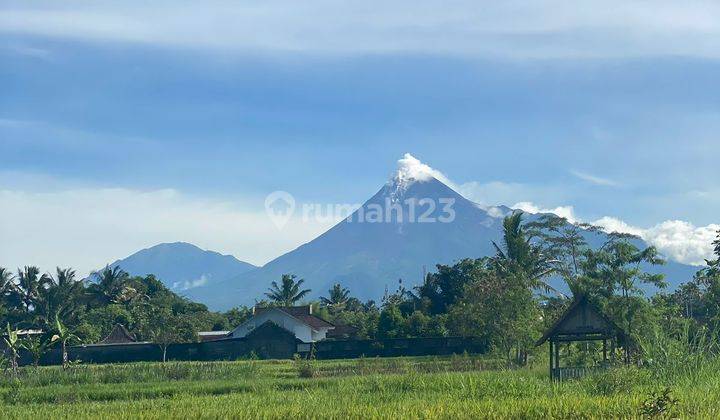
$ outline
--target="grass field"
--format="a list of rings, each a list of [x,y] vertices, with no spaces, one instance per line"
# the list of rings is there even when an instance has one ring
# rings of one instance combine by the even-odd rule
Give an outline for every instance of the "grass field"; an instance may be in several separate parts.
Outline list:
[[[499,362],[485,358],[456,356],[444,358],[401,358],[303,362],[285,361],[189,362],[147,363],[116,365],[79,365],[64,371],[59,367],[24,368],[18,381],[5,377],[0,381],[1,415],[7,418],[115,418],[221,417],[299,418],[316,417],[339,418],[508,418],[567,418],[640,417],[644,401],[654,400],[649,395],[670,386],[677,403],[670,405],[669,416],[720,418],[720,378],[713,366],[670,379],[658,378],[651,370],[615,369],[594,377],[560,383],[550,382],[544,369],[501,370]]]

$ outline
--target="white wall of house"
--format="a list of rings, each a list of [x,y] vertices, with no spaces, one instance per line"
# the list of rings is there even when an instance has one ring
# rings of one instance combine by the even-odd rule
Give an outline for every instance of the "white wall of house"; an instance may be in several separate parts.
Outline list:
[[[321,328],[318,330],[312,330],[312,341],[319,341],[324,340],[329,329],[330,328]]]
[[[311,327],[286,313],[279,310],[267,310],[245,322],[232,331],[232,338],[240,338],[244,337],[258,327],[268,321],[271,321],[283,328],[294,333],[297,338],[304,342],[308,342],[317,341],[325,338],[325,334],[314,333]],[[319,338],[321,334],[323,338]]]

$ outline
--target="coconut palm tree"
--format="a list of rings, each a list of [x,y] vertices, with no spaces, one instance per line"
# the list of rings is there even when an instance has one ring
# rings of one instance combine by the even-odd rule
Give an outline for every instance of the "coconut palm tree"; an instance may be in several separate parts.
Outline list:
[[[129,302],[138,292],[128,284],[129,275],[119,267],[112,267],[106,266],[102,271],[93,273],[93,276],[96,281],[88,286],[88,291],[93,299],[101,304],[122,303]]]
[[[57,267],[55,276],[48,274],[49,285],[42,295],[42,301],[39,310],[41,320],[51,327],[53,323],[53,316],[58,316],[66,322],[74,317],[81,303],[84,286],[83,282],[75,279],[76,275],[75,271],[69,268],[62,269]]]
[[[555,289],[543,280],[553,271],[553,261],[543,254],[541,247],[532,244],[532,236],[527,235],[523,227],[523,212],[516,212],[506,217],[503,222],[503,241],[502,246],[493,241],[496,253],[492,260],[499,272],[504,275],[515,275],[523,277],[530,288],[542,290],[547,293],[551,292],[556,293]]]
[[[348,289],[344,288],[338,283],[335,283],[332,288],[328,290],[328,297],[320,297],[321,302],[327,306],[334,309],[339,309],[343,307],[348,302],[350,297],[350,293]]]
[[[47,275],[40,275],[40,270],[34,266],[25,266],[22,270],[18,270],[18,273],[14,290],[26,313],[33,312],[41,297],[41,295],[51,282]]]
[[[283,273],[280,286],[274,280],[271,284],[271,287],[265,295],[273,301],[284,306],[291,306],[302,299],[312,291],[309,289],[300,290],[301,285],[304,283],[304,279],[296,280],[296,275],[284,274]]]
[[[11,291],[14,289],[14,276],[11,271],[3,267],[0,267],[0,316],[6,312],[5,304],[8,303],[6,299]]]
[[[14,276],[11,271],[4,267],[0,267],[0,295],[3,295],[9,291],[13,286]]]

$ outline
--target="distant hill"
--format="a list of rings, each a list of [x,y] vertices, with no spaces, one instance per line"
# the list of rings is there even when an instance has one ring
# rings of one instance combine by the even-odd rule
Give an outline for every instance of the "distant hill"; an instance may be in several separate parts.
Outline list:
[[[219,284],[228,279],[253,270],[258,267],[241,261],[230,255],[223,255],[217,252],[204,250],[192,244],[181,242],[159,244],[149,248],[141,250],[125,258],[112,263],[111,267],[118,266],[125,271],[133,275],[143,276],[149,274],[153,274],[175,293],[187,297],[192,300],[208,304],[212,307],[215,301],[219,299],[224,292]]]

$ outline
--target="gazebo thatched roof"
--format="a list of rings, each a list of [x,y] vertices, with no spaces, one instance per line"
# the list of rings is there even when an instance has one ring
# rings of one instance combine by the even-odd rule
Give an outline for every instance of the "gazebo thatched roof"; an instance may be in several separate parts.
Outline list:
[[[544,334],[536,343],[536,346],[542,345],[546,341],[552,338],[557,341],[578,341],[607,338],[614,336],[624,337],[624,331],[619,327],[585,296],[578,297]]]
[[[112,331],[101,341],[96,344],[113,344],[134,343],[137,341],[133,335],[121,324],[115,324]]]

